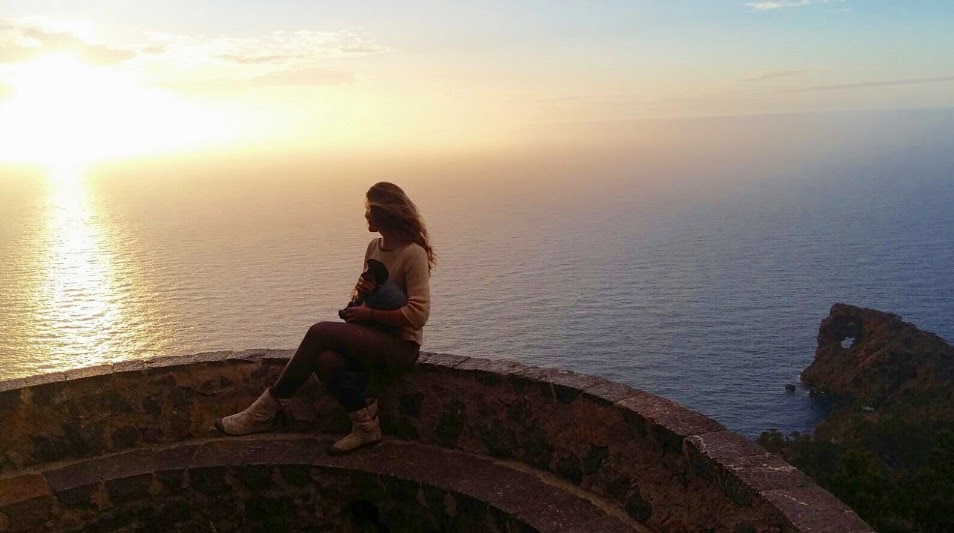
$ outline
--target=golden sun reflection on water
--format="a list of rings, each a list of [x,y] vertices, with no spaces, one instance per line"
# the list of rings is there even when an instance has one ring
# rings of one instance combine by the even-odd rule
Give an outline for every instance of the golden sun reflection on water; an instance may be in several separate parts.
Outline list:
[[[78,169],[57,169],[50,182],[51,188],[47,201],[47,222],[43,238],[45,253],[41,257],[44,273],[36,289],[33,302],[43,302],[35,308],[34,324],[38,336],[51,342],[59,353],[84,358],[83,363],[92,364],[109,359],[111,335],[123,321],[110,250],[105,249],[96,215]],[[85,366],[80,361],[70,357],[70,366]]]

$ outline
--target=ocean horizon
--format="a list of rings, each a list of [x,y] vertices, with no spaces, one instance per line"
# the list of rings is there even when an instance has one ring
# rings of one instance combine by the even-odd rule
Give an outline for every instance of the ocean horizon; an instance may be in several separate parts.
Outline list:
[[[768,429],[807,432],[827,413],[827,403],[800,386],[793,394],[785,390],[812,361],[819,324],[836,301],[898,314],[921,329],[954,340],[954,109],[931,109],[602,122],[555,126],[549,136],[524,145],[464,153],[368,155],[185,157],[167,165],[144,162],[91,166],[65,178],[10,167],[0,173],[0,380],[153,356],[259,348],[294,349],[311,323],[336,319],[358,276],[369,234],[364,223],[364,191],[376,181],[392,181],[404,187],[427,221],[439,260],[431,281],[433,305],[422,350],[508,360],[602,376],[678,401],[751,438]]]

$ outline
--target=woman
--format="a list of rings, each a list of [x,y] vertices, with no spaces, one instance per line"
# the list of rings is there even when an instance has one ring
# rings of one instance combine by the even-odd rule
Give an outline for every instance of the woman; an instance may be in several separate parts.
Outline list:
[[[348,412],[352,423],[352,432],[331,446],[327,452],[335,454],[346,453],[360,446],[378,443],[382,437],[377,415],[377,400],[365,398],[368,371],[379,370],[387,372],[409,367],[417,360],[422,339],[422,329],[428,319],[430,306],[429,277],[435,258],[424,223],[416,207],[399,186],[382,181],[371,187],[366,194],[366,214],[369,231],[380,233],[381,237],[370,241],[365,257],[365,267],[384,265],[387,284],[402,291],[403,306],[389,310],[358,302],[367,301],[379,287],[371,276],[363,275],[356,285],[354,303],[340,313],[345,322],[319,322],[311,327],[277,381],[244,411],[215,421],[217,430],[229,435],[243,435],[274,429],[278,412],[315,371],[325,387]]]

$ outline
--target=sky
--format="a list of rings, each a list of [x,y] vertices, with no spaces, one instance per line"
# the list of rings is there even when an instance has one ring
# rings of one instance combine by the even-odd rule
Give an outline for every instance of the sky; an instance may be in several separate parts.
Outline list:
[[[412,2],[248,1],[1,1],[0,6],[0,161],[52,162],[105,159],[216,149],[304,152],[493,149],[526,143],[556,129],[573,129],[572,125],[647,118],[795,113],[872,109],[946,108],[954,105],[954,1],[813,0],[738,1],[700,0]]]

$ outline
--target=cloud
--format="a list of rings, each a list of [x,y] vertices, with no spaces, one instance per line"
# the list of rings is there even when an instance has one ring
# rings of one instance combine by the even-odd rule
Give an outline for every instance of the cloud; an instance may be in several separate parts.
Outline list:
[[[173,85],[196,90],[210,90],[266,85],[307,85],[318,86],[353,84],[358,78],[355,74],[336,69],[327,68],[327,63],[366,55],[387,52],[389,48],[379,45],[363,34],[350,30],[330,31],[299,30],[295,31],[276,31],[252,36],[202,35],[188,35],[165,33],[148,33],[148,48],[158,50],[155,54],[139,58],[145,67],[160,72],[163,79],[154,79],[155,83],[167,86]],[[174,72],[176,80],[169,80],[170,70]]]
[[[75,54],[88,63],[99,65],[113,65],[134,58],[137,54],[134,50],[111,47],[88,42],[71,32],[52,30],[31,22],[9,19],[0,22],[0,63],[15,63],[29,60],[44,54],[56,52],[69,52]]]
[[[921,84],[951,82],[954,81],[954,76],[943,76],[945,77],[917,78],[863,82],[816,86],[785,90],[779,92],[811,92],[841,90],[860,88]]]
[[[241,64],[255,64],[285,62],[295,58],[292,56],[277,54],[269,55],[247,56],[232,54],[221,54],[217,57],[224,60]]]
[[[343,85],[355,82],[357,77],[352,73],[329,70],[318,68],[306,68],[271,72],[252,79],[252,83],[263,85],[306,85],[310,86],[325,85]]]
[[[767,71],[746,76],[741,80],[745,81],[762,81],[771,79],[801,76],[809,71],[805,69],[801,69],[799,70],[785,70]]]
[[[746,6],[760,11],[773,10],[785,8],[800,7],[815,4],[824,4],[836,2],[842,2],[845,0],[776,0],[772,1],[768,1],[751,3],[745,3]]]
[[[195,36],[153,32],[146,35],[152,46],[162,47],[164,54],[179,57],[189,56],[193,61],[198,60],[243,65],[274,65],[278,64],[304,66],[308,63],[321,60],[349,57],[385,52],[390,49],[373,43],[369,38],[351,30],[331,31],[303,30],[286,31],[279,30],[260,35],[239,37],[223,35],[213,36],[200,35]]]
[[[0,19],[0,65],[24,62],[52,52],[69,52],[86,63],[104,66],[120,66],[144,84],[184,91],[216,91],[222,93],[250,87],[283,85],[310,86],[345,85],[357,82],[360,77],[344,66],[349,59],[389,52],[390,48],[378,44],[362,31],[354,29],[316,30],[280,30],[256,34],[234,35],[181,34],[166,32],[145,32],[121,42],[95,42],[92,38],[92,27],[76,22],[36,18]]]

